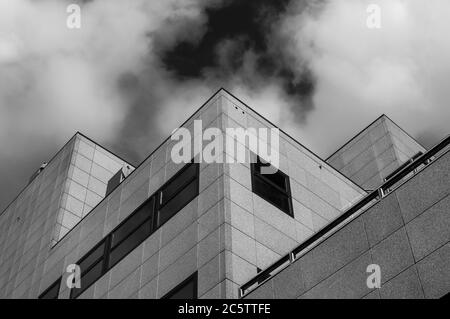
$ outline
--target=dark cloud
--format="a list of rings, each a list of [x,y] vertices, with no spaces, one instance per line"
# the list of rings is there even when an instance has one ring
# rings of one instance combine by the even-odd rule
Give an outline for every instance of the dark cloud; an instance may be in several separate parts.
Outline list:
[[[278,21],[289,7],[290,0],[276,1],[227,1],[209,2],[201,9],[201,18],[170,16],[163,21],[160,27],[145,35],[149,48],[149,55],[145,58],[143,67],[135,73],[124,73],[117,79],[117,87],[126,100],[129,109],[116,140],[111,144],[114,149],[124,153],[136,162],[143,158],[165,138],[168,132],[161,132],[158,114],[162,112],[167,98],[164,94],[174,94],[173,90],[166,92],[165,87],[176,88],[199,82],[208,87],[211,93],[221,86],[232,89],[236,80],[251,92],[262,90],[269,84],[275,83],[280,86],[285,99],[294,109],[293,113],[299,122],[304,121],[308,112],[313,108],[311,98],[314,91],[314,77],[307,68],[293,71],[290,64],[291,60],[283,50],[287,40],[277,33]],[[181,118],[175,123],[180,124],[185,118]],[[172,116],[177,117],[177,111]],[[193,106],[183,106],[189,108]]]
[[[276,31],[281,19],[289,8],[290,0],[274,1],[269,0],[255,1],[237,1],[225,1],[222,5],[205,9],[206,23],[206,31],[199,41],[182,41],[170,47],[163,46],[157,51],[166,69],[180,80],[203,79],[213,76],[218,82],[226,85],[238,74],[249,88],[258,89],[272,82],[280,83],[287,97],[296,107],[294,108],[300,120],[304,120],[308,111],[312,109],[311,97],[314,92],[315,81],[313,76],[306,66],[301,70],[292,68],[292,61],[285,51],[287,40]],[[252,57],[250,74],[245,73],[249,62],[247,58],[250,53]]]
[[[67,29],[65,25],[67,0],[16,0],[0,4],[0,209],[5,206],[26,183],[29,175],[78,130],[135,164],[139,163],[216,90],[223,86],[319,154],[331,153],[360,123],[369,123],[381,113],[386,113],[427,146],[448,132],[449,69],[450,39],[443,30],[448,30],[448,0],[425,1],[377,0],[383,7],[383,28],[375,32],[365,27],[366,1],[332,0],[171,0],[159,1],[137,0],[78,0],[82,10],[82,28],[77,31]]]
[[[239,47],[240,52],[230,57],[237,57],[249,49],[261,56],[260,60],[265,70],[270,69],[269,62],[275,67],[275,61],[269,51],[267,32],[276,17],[284,11],[289,1],[272,1],[268,0],[256,1],[226,1],[218,7],[206,8],[204,12],[207,20],[206,33],[197,43],[183,41],[169,48],[165,48],[160,54],[162,60],[168,70],[172,71],[181,78],[203,77],[206,68],[221,68],[217,56],[217,51],[219,44],[226,40],[236,41],[243,45]],[[238,59],[229,64],[235,72],[242,66],[242,61]]]

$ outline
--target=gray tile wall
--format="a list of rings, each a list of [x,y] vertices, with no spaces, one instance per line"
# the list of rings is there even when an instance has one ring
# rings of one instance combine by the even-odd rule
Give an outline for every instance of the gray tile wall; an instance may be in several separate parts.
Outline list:
[[[395,191],[373,206],[356,219],[245,297],[250,299],[255,298],[438,298],[450,292],[450,151],[426,168]],[[378,264],[381,269],[381,289],[369,289],[365,283],[369,274],[366,270],[369,264]]]
[[[0,216],[0,298],[14,298],[27,297],[30,291],[36,294],[48,252],[50,248],[50,243],[56,222],[56,216],[59,210],[64,185],[67,179],[67,174],[70,164],[72,151],[76,138],[74,137],[58,153],[42,172],[34,179]]]
[[[23,191],[0,216],[0,297],[17,298],[36,297],[44,279],[45,284],[56,279],[61,265],[60,260],[54,260],[52,247],[104,197],[103,191],[106,187],[107,179],[113,175],[113,171],[120,168],[126,163],[78,133],[56,154],[46,167]],[[42,276],[46,273],[52,273],[52,275]]]
[[[295,219],[291,218],[251,192],[249,164],[200,164],[200,195],[192,201],[118,264],[82,294],[79,298],[159,298],[193,273],[198,270],[198,296],[205,298],[238,298],[238,287],[256,274],[257,267],[264,268],[341,214],[343,210],[366,193],[286,134],[281,134],[279,151],[281,170],[290,175],[293,199]],[[12,251],[1,257],[7,261],[1,273],[9,284],[6,296],[35,298],[59,277],[63,275],[60,298],[69,298],[69,289],[65,286],[67,265],[75,263],[107,234],[130,214],[181,168],[185,164],[174,164],[170,155],[174,141],[168,140],[137,168],[125,181],[103,200],[72,229],[50,250],[53,228],[57,214],[56,210],[51,221],[45,216],[41,216],[46,228],[39,231],[41,251],[24,272],[34,271],[28,284],[11,283],[10,276],[16,271],[10,267],[18,260],[11,257]],[[194,119],[202,119],[204,128],[211,126],[222,128],[239,126],[246,127],[273,127],[268,122],[224,91],[220,91],[184,125],[192,132]],[[88,165],[86,161],[75,167],[87,169]],[[25,245],[32,246],[34,237],[25,241]],[[73,178],[82,177],[73,170]],[[17,252],[20,258],[32,258]],[[1,227],[8,227],[9,220]],[[30,227],[39,227],[32,223]]]
[[[425,150],[422,146],[409,136],[387,117],[382,116],[370,126],[361,132],[350,142],[330,157],[327,162],[363,188],[369,190],[377,189],[382,183],[384,178],[403,163],[420,151],[424,152]]]
[[[109,180],[117,171],[125,166],[133,170],[132,166],[81,135],[77,133],[71,158],[71,163],[67,175],[67,179],[65,183],[59,211],[57,216],[55,229],[52,244],[53,246],[62,238],[105,197],[107,184]]]

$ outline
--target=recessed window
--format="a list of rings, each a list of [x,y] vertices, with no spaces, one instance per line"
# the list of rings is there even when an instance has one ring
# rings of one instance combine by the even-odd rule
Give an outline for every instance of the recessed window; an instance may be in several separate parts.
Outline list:
[[[109,268],[113,267],[119,261],[133,250],[148,237],[150,236],[151,232],[151,225],[148,223],[143,223],[142,225],[132,232],[130,236],[129,236],[123,241],[111,250],[109,258]]]
[[[158,206],[157,223],[156,227],[159,227],[167,221],[180,210],[185,206],[194,198],[198,195],[199,191],[198,164],[188,164],[185,168],[163,187],[159,194],[160,202]]]
[[[162,299],[197,299],[197,273],[195,273],[195,274],[191,276],[164,296]]]
[[[105,250],[105,241],[104,241],[99,244],[86,255],[85,256],[78,264],[80,266],[81,272],[82,273],[86,272],[86,271],[103,258]]]
[[[151,196],[98,244],[90,251],[77,263],[81,269],[81,288],[72,288],[70,298],[76,298],[104,274],[132,251],[187,204],[199,194],[199,163],[189,163],[184,167],[170,180]],[[186,292],[190,289],[187,285],[184,291]]]
[[[70,298],[75,298],[78,296],[88,288],[97,280],[102,276],[106,267],[105,260],[106,262],[105,255],[108,245],[108,238],[106,238],[92,249],[76,264],[80,266],[81,276],[81,288],[72,288],[71,291]]]
[[[178,194],[191,182],[196,179],[197,175],[197,171],[198,165],[188,164],[189,165],[181,170],[183,171],[180,172],[169,181],[166,186],[163,187],[161,191],[161,205],[165,205],[169,201]]]
[[[59,278],[59,279],[43,292],[38,298],[41,299],[58,299],[59,291],[60,290],[61,278]]]
[[[131,215],[117,228],[112,232],[111,247],[114,248],[129,236],[140,226],[144,223],[147,223],[149,226],[149,230],[151,227],[151,223],[154,211],[154,198],[153,196],[148,200]]]
[[[253,192],[292,217],[293,217],[292,202],[291,197],[289,177],[280,170],[273,174],[261,174],[261,168],[265,166],[270,166],[270,163],[263,163],[259,157],[253,154],[252,155],[256,157],[256,162],[251,163],[252,187]]]

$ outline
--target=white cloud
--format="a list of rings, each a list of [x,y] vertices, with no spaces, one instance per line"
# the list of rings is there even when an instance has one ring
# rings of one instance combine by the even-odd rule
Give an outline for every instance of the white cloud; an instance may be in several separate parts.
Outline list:
[[[80,130],[101,143],[121,140],[122,129],[134,121],[143,121],[129,130],[143,130],[128,140],[129,148],[146,152],[148,140],[166,136],[195,110],[220,86],[224,86],[252,107],[320,155],[327,155],[380,114],[385,112],[406,129],[416,135],[431,133],[441,137],[448,133],[450,90],[450,38],[447,33],[450,28],[450,2],[446,0],[339,0],[293,1],[288,14],[272,16],[281,18],[280,25],[274,24],[275,32],[267,31],[269,51],[278,52],[297,73],[295,78],[301,79],[307,65],[317,81],[313,97],[314,107],[312,113],[307,101],[297,101],[295,95],[288,96],[278,76],[265,77],[258,69],[256,59],[258,54],[237,39],[225,39],[216,47],[218,67],[204,70],[204,76],[186,81],[175,78],[163,65],[157,51],[154,35],[158,36],[159,50],[183,41],[197,42],[206,31],[204,8],[219,5],[223,0],[175,0],[159,1],[137,0],[95,0],[81,3],[81,29],[67,29],[66,24],[68,0],[0,0],[0,159],[19,165],[38,153],[43,156],[68,139],[76,130]],[[382,29],[369,30],[366,25],[368,3],[378,3],[382,10]],[[125,74],[137,80],[136,88],[121,90],[119,84]],[[238,71],[232,68],[234,52],[240,52],[243,63]],[[0,169],[1,175],[16,174],[8,168]],[[307,115],[305,123],[299,121],[299,115]]]
[[[169,19],[177,20],[192,19],[198,22],[199,28],[184,37],[197,37],[201,30],[203,0],[184,1],[100,0],[81,4],[81,29],[70,29],[66,27],[66,8],[70,1],[52,0],[35,1],[25,0],[1,0],[0,5],[0,120],[0,144],[11,156],[31,143],[29,136],[38,141],[48,138],[60,144],[78,129],[100,141],[113,141],[130,109],[129,103],[117,88],[119,77],[126,73],[137,74],[153,69],[155,80],[160,72],[164,78],[164,70],[160,70],[153,51],[151,33],[160,28]],[[173,39],[179,26],[164,29],[165,38]]]
[[[407,130],[417,136],[425,132],[432,133],[442,138],[448,131],[448,123],[450,119],[450,92],[443,83],[450,83],[450,38],[447,33],[450,28],[450,2],[445,0],[382,0],[374,1],[352,0],[332,0],[324,3],[311,10],[303,10],[285,17],[283,21],[283,32],[292,39],[291,55],[296,56],[299,64],[306,62],[318,81],[314,98],[315,108],[308,118],[307,126],[301,129],[317,151],[325,156],[353,135],[357,129],[362,128],[383,113],[387,114]],[[366,25],[367,14],[366,9],[369,3],[377,3],[381,8],[381,29],[369,29]]]

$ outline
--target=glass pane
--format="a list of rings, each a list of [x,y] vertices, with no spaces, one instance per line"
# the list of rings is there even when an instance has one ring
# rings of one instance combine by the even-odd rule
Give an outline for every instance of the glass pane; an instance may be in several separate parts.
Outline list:
[[[283,211],[291,215],[289,203],[289,199],[287,195],[279,190],[275,187],[265,182],[260,178],[255,176],[254,181],[254,187],[253,192],[269,202]]]
[[[77,297],[78,296],[84,291],[87,289],[96,281],[102,276],[103,260],[100,260],[96,265],[92,267],[89,271],[82,275],[81,280],[81,288],[73,288],[71,298]]]
[[[145,204],[130,216],[126,220],[123,224],[112,233],[111,247],[113,248],[118,244],[124,239],[140,225],[146,220],[152,217],[154,204],[154,197],[151,197]]]
[[[197,165],[195,164],[189,164],[188,163],[189,167],[185,169],[183,173],[182,173],[166,186],[162,191],[162,198],[163,196],[162,205],[163,205],[173,197],[176,193],[180,191],[180,189],[184,188],[186,184],[196,177]]]
[[[268,165],[260,163],[259,160],[259,156],[258,159],[258,163],[255,164],[254,169],[257,174],[273,183],[282,189],[286,191],[287,191],[287,176],[279,170],[276,173],[272,174],[261,174],[261,167],[268,166]]]
[[[141,243],[151,234],[151,227],[150,222],[146,222],[138,228],[128,237],[124,240],[111,251],[109,258],[109,268],[113,267],[114,265]]]
[[[84,256],[83,260],[79,262],[79,265],[82,273],[88,269],[101,258],[103,257],[104,253],[104,248],[105,242],[103,242],[93,250],[89,252]]]
[[[61,279],[60,279],[52,285],[48,290],[39,296],[39,299],[58,299],[60,284]]]
[[[174,215],[194,198],[198,195],[197,180],[193,180],[190,184],[169,201],[166,205],[159,210],[158,217],[158,227],[162,225]]]
[[[175,289],[177,290],[170,292],[164,297],[162,298],[171,299],[196,299],[196,294],[195,288],[196,290],[195,279],[194,277],[193,279],[189,281],[181,287]]]

